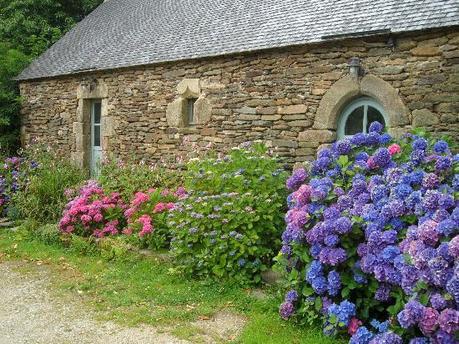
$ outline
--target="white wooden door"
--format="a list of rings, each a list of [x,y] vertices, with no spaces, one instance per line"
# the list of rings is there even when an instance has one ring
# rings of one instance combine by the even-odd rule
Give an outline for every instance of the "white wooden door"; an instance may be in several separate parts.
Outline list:
[[[91,172],[91,176],[96,177],[98,176],[100,169],[100,162],[102,154],[102,137],[101,114],[101,107],[102,105],[100,100],[94,100],[91,105],[91,148],[90,152],[91,156],[90,163]]]

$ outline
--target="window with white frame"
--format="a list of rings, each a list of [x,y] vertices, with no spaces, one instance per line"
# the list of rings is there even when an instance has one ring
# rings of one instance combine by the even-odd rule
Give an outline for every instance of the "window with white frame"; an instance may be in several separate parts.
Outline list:
[[[353,135],[360,132],[368,133],[369,127],[372,122],[377,121],[386,126],[387,122],[386,115],[383,108],[375,101],[371,98],[365,97],[361,97],[348,104],[342,113],[338,121],[337,134],[339,139],[344,137]]]

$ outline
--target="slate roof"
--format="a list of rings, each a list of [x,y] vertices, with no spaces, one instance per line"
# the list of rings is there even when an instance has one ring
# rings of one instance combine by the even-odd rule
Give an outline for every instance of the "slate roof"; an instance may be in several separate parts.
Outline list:
[[[459,25],[459,0],[107,0],[35,61],[19,75],[18,80],[52,77],[86,71],[101,70],[179,60],[221,55],[330,40],[340,35],[390,29],[393,33]]]

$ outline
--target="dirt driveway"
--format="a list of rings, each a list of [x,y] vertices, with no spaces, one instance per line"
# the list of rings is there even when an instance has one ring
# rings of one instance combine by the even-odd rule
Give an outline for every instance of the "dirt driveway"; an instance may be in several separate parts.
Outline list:
[[[77,343],[82,344],[111,343],[118,344],[169,343],[190,343],[179,339],[150,327],[124,328],[112,322],[103,322],[95,320],[95,316],[77,301],[66,300],[52,294],[49,288],[51,273],[46,267],[34,269],[33,273],[22,273],[18,271],[22,263],[0,263],[0,344],[20,344],[24,343],[63,344]]]
[[[151,326],[129,327],[123,327],[113,322],[97,320],[95,313],[87,308],[81,299],[72,295],[61,295],[51,287],[53,279],[57,278],[48,266],[35,264],[30,262],[0,262],[0,344],[148,344],[202,343],[207,344],[232,342],[240,333],[245,324],[246,319],[234,313],[223,311],[217,313],[211,318],[196,321],[188,324],[196,333],[186,338],[192,341],[177,338],[170,334],[173,329],[156,328]]]

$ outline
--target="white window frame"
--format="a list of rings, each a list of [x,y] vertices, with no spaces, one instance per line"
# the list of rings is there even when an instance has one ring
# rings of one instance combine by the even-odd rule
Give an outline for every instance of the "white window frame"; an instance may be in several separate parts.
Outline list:
[[[337,135],[338,139],[341,139],[350,136],[345,134],[345,127],[348,119],[352,112],[358,108],[364,106],[363,127],[363,133],[366,133],[367,129],[368,120],[367,116],[368,112],[368,107],[370,106],[376,109],[381,114],[384,119],[384,124],[387,128],[388,124],[388,117],[385,112],[382,106],[375,101],[371,98],[367,97],[362,97],[353,101],[348,105],[346,107],[342,113],[339,119],[337,129]]]

